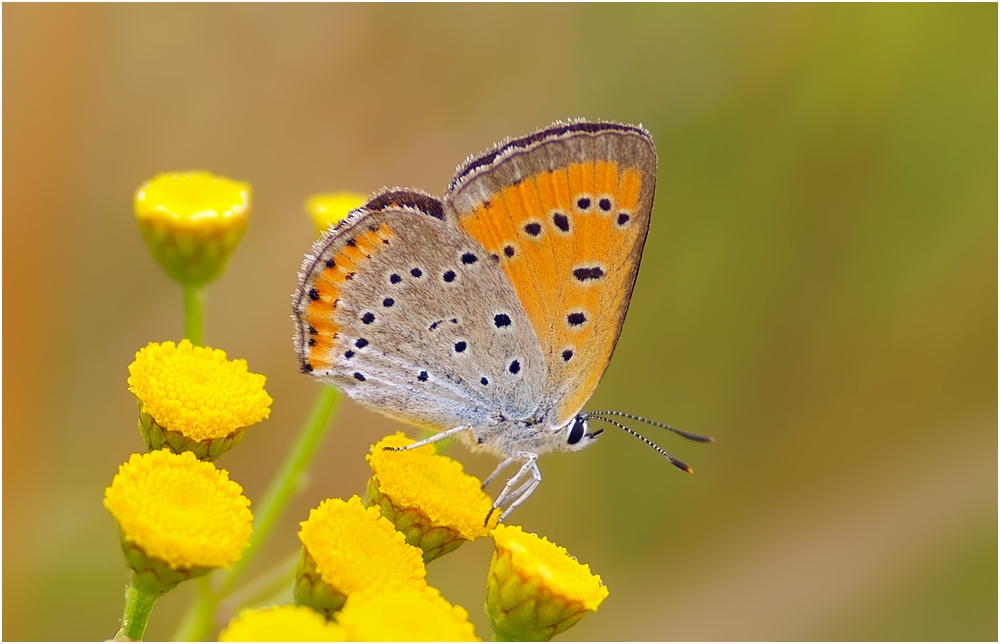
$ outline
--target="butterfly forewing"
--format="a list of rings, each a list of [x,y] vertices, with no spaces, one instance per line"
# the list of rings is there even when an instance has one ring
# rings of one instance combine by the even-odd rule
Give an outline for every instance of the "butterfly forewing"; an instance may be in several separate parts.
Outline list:
[[[444,201],[447,214],[456,217],[460,228],[498,259],[539,339],[547,369],[543,408],[553,426],[563,426],[585,405],[607,367],[624,322],[635,281],[648,228],[656,180],[656,154],[649,134],[637,127],[601,123],[579,123],[554,126],[530,136],[505,143],[461,167]]]

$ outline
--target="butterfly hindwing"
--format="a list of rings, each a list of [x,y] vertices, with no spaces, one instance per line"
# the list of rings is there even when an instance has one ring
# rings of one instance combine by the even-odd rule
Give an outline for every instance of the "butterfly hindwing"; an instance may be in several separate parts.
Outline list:
[[[381,193],[318,241],[303,265],[302,281],[294,308],[297,327],[296,347],[304,370],[345,390],[352,398],[389,416],[428,428],[445,429],[464,424],[487,426],[491,414],[528,415],[541,403],[544,378],[543,358],[528,319],[497,259],[448,220],[439,201],[420,192],[395,190]]]

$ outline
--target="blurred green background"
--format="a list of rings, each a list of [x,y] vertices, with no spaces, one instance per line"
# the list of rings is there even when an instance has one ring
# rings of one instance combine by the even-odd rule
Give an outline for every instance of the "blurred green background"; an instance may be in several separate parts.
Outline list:
[[[604,578],[611,597],[563,639],[644,640],[997,639],[997,5],[799,5],[540,6],[3,5],[3,367],[4,373],[3,528],[3,639],[104,639],[118,629],[127,577],[103,493],[120,463],[141,448],[126,367],[146,342],[181,338],[181,292],[149,257],[131,213],[132,194],[138,184],[161,170],[203,168],[254,184],[255,212],[245,239],[209,296],[207,340],[267,376],[274,412],[219,463],[258,500],[315,396],[316,384],[299,374],[291,344],[290,298],[299,265],[314,236],[301,204],[314,192],[402,185],[441,193],[458,162],[495,142],[571,116],[640,122],[652,131],[661,158],[657,200],[641,273],[617,353],[589,408],[623,409],[716,437],[715,445],[696,445],[646,426],[640,429],[697,470],[686,477],[630,436],[611,430],[589,451],[543,457],[544,485],[512,519],[562,545]],[[297,548],[297,525],[322,498],[362,492],[368,446],[399,425],[347,402],[262,564]],[[480,636],[490,636],[482,608],[491,543],[481,539],[430,565],[429,580],[470,612]],[[157,605],[147,636],[168,638],[193,589],[183,586]],[[496,462],[452,449],[472,473],[484,477]]]

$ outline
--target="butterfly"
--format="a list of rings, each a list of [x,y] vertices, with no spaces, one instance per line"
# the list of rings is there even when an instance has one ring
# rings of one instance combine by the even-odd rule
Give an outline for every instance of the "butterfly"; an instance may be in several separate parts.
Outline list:
[[[590,445],[603,430],[591,431],[589,421],[598,419],[623,428],[648,443],[678,467],[691,472],[689,467],[609,416],[629,417],[663,427],[694,440],[712,440],[620,412],[582,412],[608,366],[622,328],[637,276],[654,200],[658,156],[649,133],[640,126],[578,120],[557,123],[523,137],[506,140],[461,165],[441,199],[414,189],[384,189],[326,233],[305,258],[294,297],[295,346],[303,372],[340,388],[359,403],[394,418],[438,433],[406,449],[455,436],[475,451],[486,451],[503,459],[484,486],[513,464],[521,465],[492,504],[502,520],[534,492],[541,480],[537,457],[552,450],[575,451]]]

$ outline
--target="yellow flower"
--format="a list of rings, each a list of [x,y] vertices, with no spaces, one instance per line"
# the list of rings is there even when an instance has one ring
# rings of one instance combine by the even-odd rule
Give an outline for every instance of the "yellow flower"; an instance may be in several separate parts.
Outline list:
[[[377,443],[367,457],[373,473],[367,488],[369,504],[380,507],[383,516],[390,520],[406,537],[407,542],[422,549],[426,563],[453,550],[465,541],[488,535],[489,530],[483,523],[492,506],[492,500],[482,491],[480,480],[464,473],[462,465],[455,460],[437,454],[433,445],[405,451],[391,451],[383,448],[411,445],[414,441],[398,432]]]
[[[609,592],[598,576],[591,574],[589,566],[580,563],[563,548],[533,534],[523,532],[520,527],[501,525],[493,530],[495,549],[488,578],[486,607],[496,639],[511,641],[546,641],[573,625],[588,611],[596,611]]]
[[[328,615],[340,610],[347,598],[356,592],[404,586],[422,589],[426,587],[426,572],[420,550],[406,543],[403,534],[397,531],[390,522],[380,516],[378,508],[365,508],[355,495],[348,501],[328,499],[311,511],[308,520],[301,523],[300,538],[303,544],[303,553],[296,573],[295,598],[297,603],[307,605]]]
[[[214,568],[228,568],[239,559],[249,541],[252,518],[249,501],[238,484],[230,480],[226,471],[217,469],[213,464],[197,460],[192,453],[175,454],[164,449],[141,455],[135,454],[121,466],[110,487],[105,490],[104,504],[118,523],[127,560],[132,568],[139,574],[147,588],[160,586],[167,590],[178,582]]]
[[[429,587],[422,590],[403,588],[381,591],[366,591],[351,595],[336,621],[343,627],[348,639],[352,641],[478,641],[466,610],[459,606],[453,606],[443,598],[436,589]]]
[[[214,175],[203,171],[160,174],[140,186],[135,193],[134,206],[140,229],[153,255],[174,279],[184,284],[203,285],[215,279],[224,269],[229,256],[244,234],[251,208],[251,188],[249,184]]]
[[[323,234],[326,230],[346,217],[349,212],[365,204],[367,199],[364,195],[350,192],[338,192],[313,195],[309,197],[305,203],[305,210],[313,220],[319,235]]]
[[[328,622],[322,615],[304,606],[286,605],[244,610],[219,634],[219,642],[253,641],[257,642],[302,641],[345,641],[344,629],[336,624]]]
[[[136,354],[136,360],[130,365],[129,390],[138,397],[140,405],[140,428],[148,449],[155,450],[168,445],[174,452],[193,451],[200,457],[213,460],[241,439],[246,428],[268,417],[272,400],[263,388],[266,377],[248,372],[246,360],[227,361],[225,351],[193,346],[187,339],[178,344],[173,342],[151,343]]]

